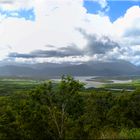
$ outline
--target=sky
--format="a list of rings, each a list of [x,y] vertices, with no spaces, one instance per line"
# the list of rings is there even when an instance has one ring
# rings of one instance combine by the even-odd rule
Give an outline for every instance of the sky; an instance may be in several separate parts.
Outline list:
[[[123,60],[128,61],[136,65],[140,65],[140,0],[0,0],[0,61],[3,62],[34,63],[42,63],[46,62],[59,63],[81,63],[91,61],[114,61]]]

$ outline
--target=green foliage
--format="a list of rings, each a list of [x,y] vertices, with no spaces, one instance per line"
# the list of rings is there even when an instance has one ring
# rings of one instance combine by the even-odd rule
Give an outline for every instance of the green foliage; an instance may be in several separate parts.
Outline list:
[[[3,78],[0,78],[0,96],[12,95],[10,94],[21,91],[24,92],[22,91],[27,91],[33,89],[37,86],[41,84],[42,82],[38,80],[37,82],[37,80],[21,79],[13,79],[5,78],[7,79]]]
[[[103,90],[89,90],[87,91],[83,90],[83,84],[71,77],[66,77],[64,76],[59,84],[55,85],[50,81],[46,83],[42,84],[38,86],[34,89],[25,91],[17,92],[8,96],[0,96],[0,139],[5,140],[26,140],[41,140],[48,139],[52,140],[73,139],[82,139],[80,140],[89,139],[140,139],[140,110],[139,112],[140,105],[140,90],[133,92],[127,93],[125,91],[118,96],[115,96],[114,93]]]
[[[140,139],[140,128],[134,128],[129,130],[127,129],[122,129],[119,135],[121,139]]]

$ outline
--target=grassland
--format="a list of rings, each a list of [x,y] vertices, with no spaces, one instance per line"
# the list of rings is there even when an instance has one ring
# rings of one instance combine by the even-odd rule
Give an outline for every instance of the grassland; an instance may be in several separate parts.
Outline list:
[[[125,89],[123,90],[128,89],[132,90],[131,89],[133,90],[138,89],[140,88],[140,79],[136,79],[138,80],[132,80],[132,82],[126,83],[117,83],[105,84],[104,86],[105,88],[118,89]]]
[[[127,90],[132,90],[139,89],[140,87],[140,76],[112,76],[106,77],[108,76],[104,76],[100,77],[96,77],[90,80],[94,82],[99,82],[104,83],[102,86],[102,88],[109,89],[116,89],[120,90],[118,89],[124,90],[122,89]]]
[[[36,80],[26,79],[22,79],[6,78],[0,78],[0,95],[7,95],[11,94],[15,92],[22,91],[27,91],[34,88],[38,85],[42,83],[44,81]]]
[[[134,90],[140,88],[140,77],[98,77],[94,79],[91,79],[92,82],[92,80],[94,81],[104,83],[102,87],[100,88],[92,88],[84,90],[82,94],[88,94],[88,92],[95,91],[95,92],[106,91],[110,91],[112,89],[118,89],[125,90],[130,89]],[[42,83],[46,82],[43,80],[32,79],[26,78],[7,77],[0,77],[0,96],[4,95],[8,95],[16,92],[23,91],[27,91],[33,89]],[[114,83],[113,84],[112,79],[121,80],[130,80],[130,78],[132,78],[132,82],[126,83]],[[116,91],[114,91],[112,92],[116,94],[120,93],[120,90]]]

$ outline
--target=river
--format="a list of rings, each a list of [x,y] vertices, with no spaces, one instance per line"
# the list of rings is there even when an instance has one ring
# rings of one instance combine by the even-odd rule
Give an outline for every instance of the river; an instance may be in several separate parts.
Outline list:
[[[85,88],[99,88],[106,84],[105,82],[98,82],[95,80],[93,79],[97,77],[98,76],[76,76],[74,77],[77,81],[78,80],[83,83],[85,84]],[[129,83],[133,81],[131,80],[119,80],[111,79],[113,80],[109,80],[113,82],[111,83]],[[58,82],[62,79],[50,79],[56,82]]]

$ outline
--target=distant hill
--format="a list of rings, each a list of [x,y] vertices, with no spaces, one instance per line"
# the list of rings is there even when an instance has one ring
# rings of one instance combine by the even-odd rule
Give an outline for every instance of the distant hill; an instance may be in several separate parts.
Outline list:
[[[140,70],[138,67],[129,62],[125,61],[118,61],[114,62],[93,62],[93,63],[91,62],[88,64],[90,67],[100,75],[127,75],[136,73],[139,69]]]
[[[94,75],[103,76],[124,75],[131,75],[140,74],[140,68],[128,62],[124,61],[118,61],[116,62],[90,62],[82,64],[75,65],[69,64],[57,64],[51,63],[25,64],[24,65],[20,64],[16,64],[4,65],[0,66],[0,76],[13,76],[32,77],[41,77],[39,78],[50,76],[60,76],[65,74],[65,75],[67,74],[75,76],[90,76]]]

